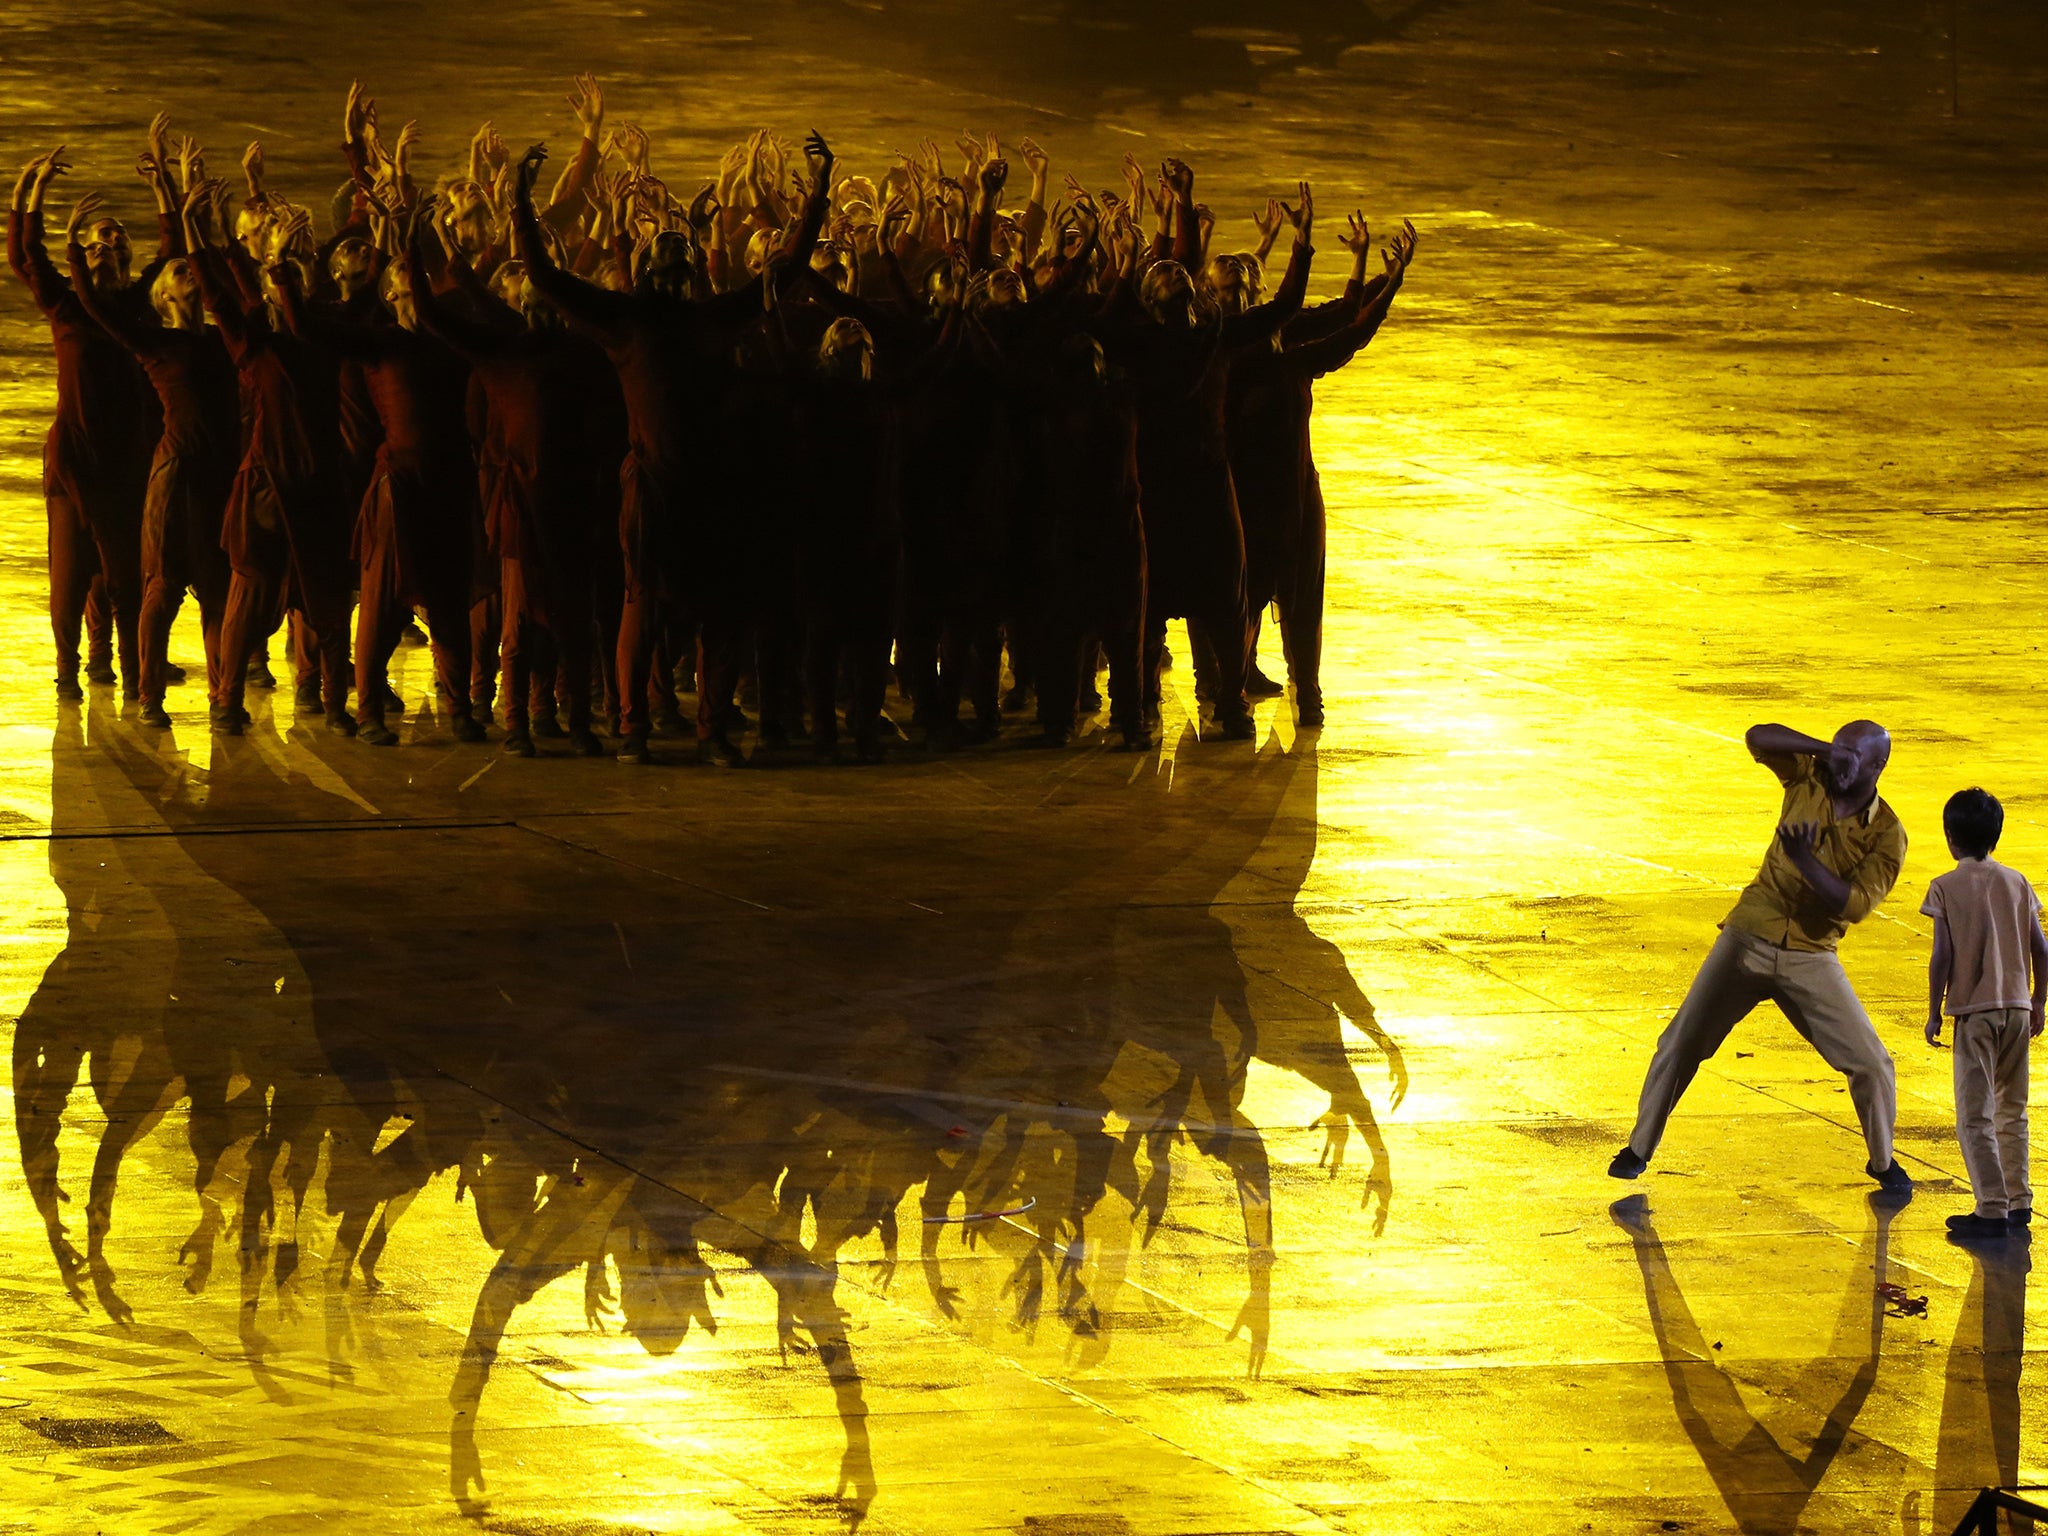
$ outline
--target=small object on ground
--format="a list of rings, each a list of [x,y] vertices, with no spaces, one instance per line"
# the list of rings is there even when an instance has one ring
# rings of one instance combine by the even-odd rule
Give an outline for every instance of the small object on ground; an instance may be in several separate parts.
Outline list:
[[[1879,1282],[1875,1288],[1876,1295],[1884,1301],[1885,1315],[1895,1317],[1927,1317],[1928,1298],[1925,1294],[1917,1297],[1909,1295],[1904,1287],[1890,1282]]]

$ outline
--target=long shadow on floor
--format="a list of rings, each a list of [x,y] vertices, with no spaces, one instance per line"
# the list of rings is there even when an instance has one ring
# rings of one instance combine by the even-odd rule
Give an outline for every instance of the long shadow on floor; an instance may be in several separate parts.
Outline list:
[[[305,737],[221,743],[203,775],[163,743],[97,709],[60,727],[53,753],[51,872],[71,911],[70,939],[18,1024],[14,1066],[23,1162],[64,1285],[127,1320],[106,1250],[122,1156],[180,1098],[188,1102],[196,1226],[180,1257],[189,1290],[205,1288],[217,1233],[236,1235],[244,1354],[261,1384],[280,1346],[269,1309],[304,1287],[298,1226],[324,1209],[322,1297],[332,1377],[348,1379],[362,1298],[408,1206],[449,1170],[491,1250],[450,1390],[449,1492],[466,1509],[484,1504],[490,1377],[512,1318],[543,1287],[581,1272],[586,1312],[662,1355],[718,1323],[718,1253],[735,1257],[773,1288],[784,1354],[815,1362],[845,1436],[837,1496],[857,1519],[877,1494],[850,1312],[893,1283],[908,1220],[931,1308],[960,1331],[1061,1329],[1072,1363],[1109,1359],[1147,1246],[1170,1227],[1236,1246],[1182,1204],[1214,1198],[1242,1234],[1242,1301],[1229,1332],[1255,1374],[1266,1355],[1277,1224],[1266,1134],[1241,1107],[1254,1060],[1296,1073],[1327,1098],[1325,1160],[1336,1177],[1351,1133],[1371,1151],[1363,1200],[1383,1227],[1394,1191],[1388,1153],[1352,1055],[1381,1055],[1400,1095],[1406,1067],[1341,953],[1295,910],[1316,849],[1315,746],[1252,752],[1182,741],[1169,758],[1001,753],[869,776],[862,794],[820,796],[765,775],[685,775],[693,796],[597,816],[474,816],[458,827],[428,794],[406,807],[415,824],[313,828],[344,799],[392,798],[391,759]],[[88,1254],[77,1255],[65,1230],[56,1125],[83,1063],[106,1117],[88,1199]],[[233,1189],[215,1173],[230,1151],[249,1165]]]

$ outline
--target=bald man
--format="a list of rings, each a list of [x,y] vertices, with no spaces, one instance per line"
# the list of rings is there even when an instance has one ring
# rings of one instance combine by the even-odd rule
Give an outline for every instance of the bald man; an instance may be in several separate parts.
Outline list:
[[[1775,773],[1785,789],[1779,828],[1757,876],[1742,892],[1675,1017],[1660,1037],[1643,1086],[1634,1133],[1610,1163],[1611,1176],[1633,1180],[1646,1169],[1673,1111],[1701,1064],[1715,1054],[1734,1025],[1765,1000],[1773,1001],[1819,1054],[1845,1077],[1869,1152],[1866,1172],[1894,1196],[1910,1193],[1913,1184],[1892,1157],[1896,1096],[1894,1066],[1841,966],[1835,947],[1849,925],[1862,920],[1889,893],[1901,870],[1908,840],[1898,819],[1876,790],[1890,751],[1890,735],[1873,721],[1855,721],[1824,741],[1776,724],[1756,725],[1745,736],[1752,756]]]

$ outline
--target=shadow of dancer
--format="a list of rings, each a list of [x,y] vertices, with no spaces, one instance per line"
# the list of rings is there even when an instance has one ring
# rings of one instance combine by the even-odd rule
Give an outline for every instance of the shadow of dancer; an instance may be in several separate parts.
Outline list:
[[[1876,1381],[1881,1351],[1886,1302],[1876,1287],[1887,1277],[1889,1228],[1902,1203],[1872,1195],[1861,1256],[1844,1291],[1829,1352],[1803,1366],[1790,1389],[1772,1394],[1777,1404],[1767,1415],[1778,1427],[1760,1420],[1745,1401],[1734,1375],[1721,1365],[1695,1322],[1654,1225],[1646,1195],[1625,1196],[1609,1207],[1613,1222],[1632,1237],[1649,1311],[1679,1419],[1743,1536],[1792,1536],[1822,1479],[1847,1445],[1867,1450],[1873,1443],[1852,1428]],[[1810,1416],[1823,1392],[1834,1394],[1803,1454],[1791,1449],[1793,1426],[1776,1422],[1794,1415]]]
[[[2025,1242],[2008,1242],[1971,1247],[1974,1274],[1959,1317],[1947,1365],[1936,1457],[1933,1532],[1953,1531],[1982,1487],[2013,1487],[2019,1481],[2021,1406],[2020,1383],[2025,1347],[2026,1284],[2032,1263]],[[2024,1516],[2008,1514],[2012,1531],[2031,1532],[2035,1523]]]
[[[67,939],[17,1023],[13,1050],[17,1124],[24,1173],[67,1290],[82,1302],[81,1267],[110,1320],[126,1324],[133,1313],[118,1291],[107,1248],[122,1160],[183,1095],[191,1101],[187,1129],[200,1220],[180,1251],[189,1291],[203,1289],[222,1215],[214,1177],[229,1147],[260,1132],[265,1116],[264,1050],[246,1050],[255,1019],[269,1025],[279,1006],[272,982],[286,966],[279,945],[241,902],[206,879],[164,829],[158,803],[183,769],[178,755],[143,747],[113,711],[94,704],[83,712],[66,709],[53,742],[50,873],[67,906]],[[88,1247],[82,1264],[63,1227],[58,1138],[61,1115],[83,1063],[102,1117],[86,1205]]]

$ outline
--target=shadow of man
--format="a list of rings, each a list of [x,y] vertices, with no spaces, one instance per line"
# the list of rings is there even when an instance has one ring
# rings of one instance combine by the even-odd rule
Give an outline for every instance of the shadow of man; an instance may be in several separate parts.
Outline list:
[[[1762,1419],[1749,1408],[1733,1374],[1718,1362],[1693,1317],[1656,1230],[1646,1196],[1637,1193],[1609,1206],[1613,1221],[1630,1236],[1678,1418],[1743,1536],[1792,1536],[1821,1481],[1847,1445],[1873,1446],[1852,1427],[1877,1380],[1886,1303],[1876,1286],[1887,1276],[1889,1230],[1900,1204],[1872,1194],[1860,1257],[1845,1288],[1830,1349],[1801,1369],[1791,1389],[1774,1395],[1774,1405]],[[1802,1454],[1795,1449],[1824,1394],[1833,1394]]]
[[[2025,1347],[2026,1285],[2032,1262],[2025,1242],[2009,1242],[1970,1248],[1974,1269],[1948,1358],[1936,1455],[1933,1531],[1943,1535],[1955,1529],[1982,1487],[2012,1487],[2019,1481],[2020,1383]],[[2033,1531],[2035,1522],[2022,1515],[2008,1515],[2013,1531]]]

